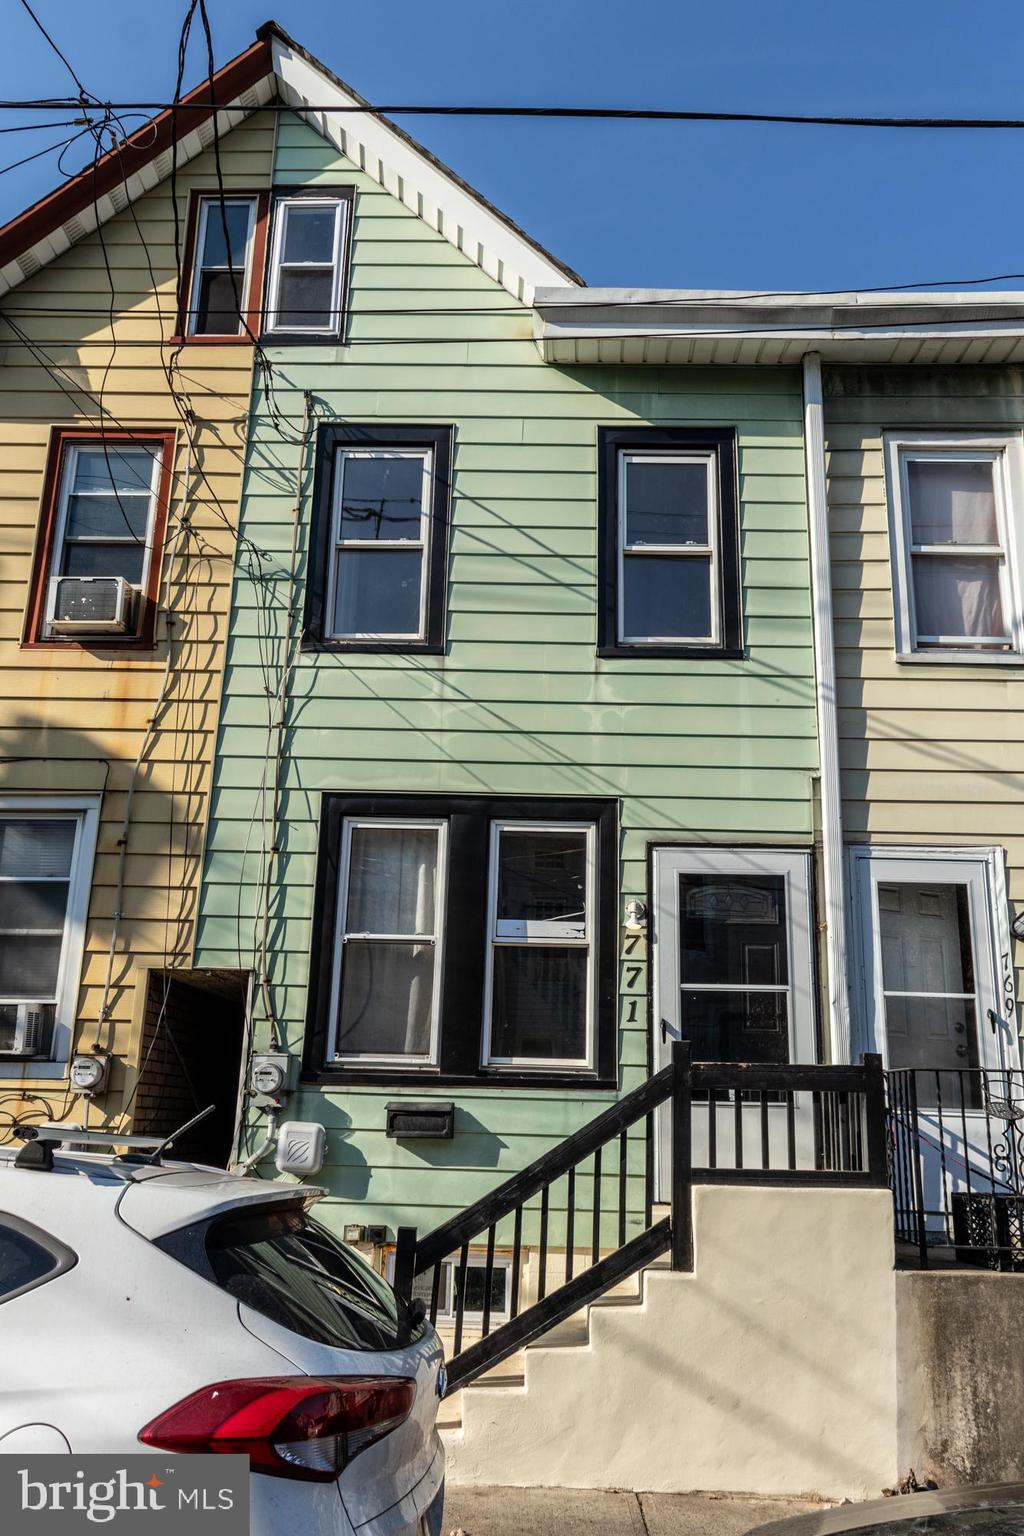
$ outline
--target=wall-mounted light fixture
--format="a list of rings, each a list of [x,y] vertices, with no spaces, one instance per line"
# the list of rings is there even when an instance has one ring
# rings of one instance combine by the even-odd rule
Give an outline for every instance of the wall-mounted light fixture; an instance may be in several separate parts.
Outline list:
[[[639,934],[645,932],[647,927],[647,909],[644,903],[637,899],[632,899],[626,903],[625,911],[624,928],[627,933]]]

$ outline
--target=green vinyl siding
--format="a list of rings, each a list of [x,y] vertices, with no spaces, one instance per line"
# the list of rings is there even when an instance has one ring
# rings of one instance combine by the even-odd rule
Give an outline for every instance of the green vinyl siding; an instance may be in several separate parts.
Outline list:
[[[611,797],[620,802],[621,907],[632,896],[646,900],[648,846],[653,842],[812,843],[812,782],[817,765],[799,370],[555,368],[543,363],[532,340],[532,315],[442,238],[296,119],[282,117],[277,152],[277,183],[353,182],[357,188],[347,345],[270,346],[275,391],[256,390],[243,493],[241,535],[260,551],[261,582],[251,580],[252,547],[242,543],[235,583],[197,953],[200,966],[252,966],[261,863],[274,834],[264,822],[270,700],[278,676],[303,390],[313,391],[319,420],[453,424],[455,431],[446,654],[442,656],[300,653],[291,679],[281,776],[280,854],[270,922],[272,994],[292,1050],[302,1050],[310,946],[330,939],[311,932],[321,792],[421,792]],[[660,424],[735,427],[738,435],[746,660],[596,659],[597,427]],[[426,1231],[595,1115],[611,1092],[476,1085],[455,1091],[426,1084],[405,1096],[456,1098],[456,1137],[451,1143],[397,1144],[384,1136],[385,1104],[400,1092],[366,1086],[306,1088],[288,1102],[289,1118],[322,1120],[328,1127],[328,1162],[321,1176],[340,1221],[411,1223]],[[633,988],[620,965],[620,1087],[627,1092],[647,1075],[649,1029],[646,963]],[[631,1221],[642,1212],[643,1147],[639,1139],[630,1154]],[[308,476],[299,533],[301,598],[309,523]]]

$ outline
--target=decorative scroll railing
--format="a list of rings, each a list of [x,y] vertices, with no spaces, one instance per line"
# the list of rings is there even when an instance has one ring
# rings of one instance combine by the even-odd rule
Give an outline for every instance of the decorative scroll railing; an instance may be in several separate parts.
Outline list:
[[[1019,1069],[921,1069],[894,1070],[888,1074],[888,1127],[897,1242],[904,1258],[914,1258],[923,1268],[951,1260],[976,1267],[1024,1270],[1024,1073]]]
[[[394,1289],[452,1330],[453,1344],[448,1367],[448,1392],[459,1389],[666,1252],[677,1270],[692,1268],[692,1187],[700,1183],[885,1185],[887,1176],[884,1083],[879,1057],[865,1057],[860,1066],[846,1067],[692,1063],[686,1043],[674,1045],[672,1063],[493,1191],[420,1239],[413,1228],[398,1229]],[[665,1216],[656,1210],[655,1168],[659,1149],[664,1160],[659,1184]],[[494,1289],[500,1267],[504,1294]],[[671,1129],[659,1126],[659,1115],[668,1116]],[[476,1285],[469,1285],[471,1255]]]

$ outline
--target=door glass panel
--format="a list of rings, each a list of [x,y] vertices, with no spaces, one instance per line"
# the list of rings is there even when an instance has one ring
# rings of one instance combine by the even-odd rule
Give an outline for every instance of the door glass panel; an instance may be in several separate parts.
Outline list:
[[[684,985],[681,998],[681,1020],[682,1038],[690,1041],[694,1060],[784,1064],[789,1062],[788,997],[785,991],[772,992],[713,990],[688,991]]]
[[[727,875],[689,873],[680,875],[680,920],[681,974],[683,985],[696,983],[713,985],[784,986],[789,982],[785,877],[777,874]]]
[[[968,887],[964,884],[931,884],[887,881],[876,887],[888,1058],[890,1070],[917,1069],[918,1101],[922,1106],[959,1103],[962,1084],[970,1104],[979,1096],[977,1079],[960,1079],[960,1072],[979,1067],[975,974]]]

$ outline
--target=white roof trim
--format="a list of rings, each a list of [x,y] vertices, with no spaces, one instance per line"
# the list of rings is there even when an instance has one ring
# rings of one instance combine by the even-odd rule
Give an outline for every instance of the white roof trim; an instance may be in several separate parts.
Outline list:
[[[169,148],[154,160],[148,161],[118,184],[114,192],[103,195],[96,204],[88,205],[0,269],[0,298],[124,209],[170,175],[172,156]],[[217,130],[221,138],[247,118],[252,109],[271,100],[275,96],[276,82],[270,73],[216,113]],[[211,146],[214,136],[213,116],[178,140],[176,162],[179,169]]]
[[[1024,293],[1015,291],[902,293],[758,294],[696,290],[570,289],[540,289],[535,295],[535,337],[542,356],[552,363],[671,364],[703,363],[795,364],[810,352],[827,361],[902,364],[963,364],[1024,362]]]
[[[325,139],[517,299],[530,306],[537,287],[566,284],[566,273],[502,217],[479,200],[396,128],[371,112],[305,112],[312,101],[319,105],[336,100],[338,107],[363,107],[363,101],[276,35],[272,39],[273,62],[282,97]]]

